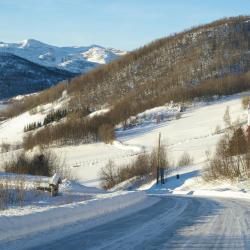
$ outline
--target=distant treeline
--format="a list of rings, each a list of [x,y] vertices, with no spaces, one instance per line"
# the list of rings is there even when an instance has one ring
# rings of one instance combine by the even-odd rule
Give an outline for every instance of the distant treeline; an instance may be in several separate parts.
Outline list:
[[[48,114],[44,119],[43,123],[41,122],[34,122],[29,124],[24,127],[24,132],[28,132],[29,131],[34,130],[43,126],[45,126],[54,122],[60,121],[63,118],[67,116],[68,111],[65,109],[60,110],[54,111]]]

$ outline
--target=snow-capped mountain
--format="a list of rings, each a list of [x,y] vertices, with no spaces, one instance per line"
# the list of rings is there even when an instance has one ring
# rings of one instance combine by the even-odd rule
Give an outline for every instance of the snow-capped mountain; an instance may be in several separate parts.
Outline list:
[[[119,50],[111,48],[105,48],[101,46],[95,45],[90,46],[86,47],[59,47],[51,45],[32,39],[28,39],[20,42],[14,43],[8,43],[0,42],[0,53],[6,53],[13,54],[30,61],[40,65],[53,68],[57,68],[69,71],[75,73],[83,73],[88,71],[92,69],[100,64],[105,64],[113,60],[126,53],[126,52]]]
[[[29,39],[21,42],[13,43],[8,43],[0,42],[0,100],[6,98],[21,94],[26,94],[45,89],[61,81],[72,78],[77,75],[88,71],[102,64],[105,64],[113,60],[126,53],[122,51],[110,48],[105,48],[97,45],[93,45],[88,47],[58,47],[46,44],[33,39]]]

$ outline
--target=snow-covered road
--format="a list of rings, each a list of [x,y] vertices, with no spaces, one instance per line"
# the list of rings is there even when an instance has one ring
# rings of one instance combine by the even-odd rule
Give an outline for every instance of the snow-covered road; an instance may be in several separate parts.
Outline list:
[[[250,249],[250,202],[246,200],[234,199],[210,198],[179,196],[161,196],[159,202],[148,208],[130,215],[96,227],[86,231],[79,232],[56,241],[48,242],[44,241],[43,245],[32,248],[37,250],[42,249],[60,250],[67,249],[120,249],[141,249],[145,250],[150,249]],[[10,250],[11,244],[7,246]]]

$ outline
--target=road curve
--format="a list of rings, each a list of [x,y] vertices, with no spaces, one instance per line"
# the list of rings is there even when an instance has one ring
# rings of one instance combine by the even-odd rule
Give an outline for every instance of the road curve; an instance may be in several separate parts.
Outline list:
[[[161,196],[161,200],[153,206],[128,216],[113,221],[108,223],[64,238],[57,241],[49,242],[44,242],[44,245],[37,246],[33,249],[40,250],[44,249],[49,250],[64,250],[68,249],[73,250],[95,250],[109,250],[136,249],[140,250],[163,249],[250,249],[250,202],[236,199],[233,200],[225,199],[190,197]]]

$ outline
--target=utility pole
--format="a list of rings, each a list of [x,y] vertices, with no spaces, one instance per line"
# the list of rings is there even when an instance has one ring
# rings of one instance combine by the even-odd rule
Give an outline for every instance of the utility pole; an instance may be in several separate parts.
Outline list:
[[[161,139],[161,133],[159,133],[158,146],[158,152],[157,167],[157,185],[159,183],[160,171],[160,153]]]
[[[250,124],[250,103],[249,101],[248,108],[248,121],[247,125],[249,128]]]

